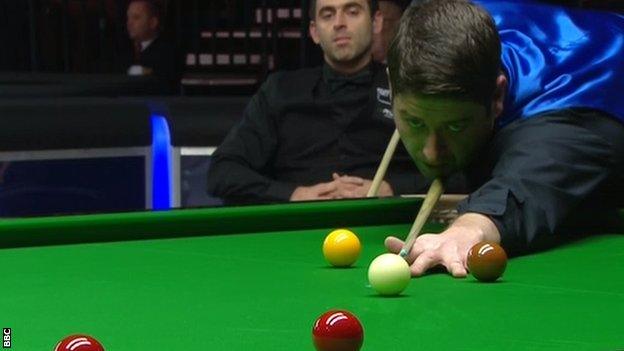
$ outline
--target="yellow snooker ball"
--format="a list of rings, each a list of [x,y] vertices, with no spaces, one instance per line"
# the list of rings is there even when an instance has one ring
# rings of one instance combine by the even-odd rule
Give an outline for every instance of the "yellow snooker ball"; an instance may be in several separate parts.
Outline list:
[[[326,260],[332,265],[338,267],[348,267],[355,263],[359,256],[361,251],[361,243],[357,236],[351,231],[347,229],[336,229],[327,235],[323,243],[323,254]]]

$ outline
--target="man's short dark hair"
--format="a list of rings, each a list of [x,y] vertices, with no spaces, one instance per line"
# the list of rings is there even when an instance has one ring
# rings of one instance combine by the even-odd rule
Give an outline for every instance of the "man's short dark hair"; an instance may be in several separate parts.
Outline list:
[[[310,0],[309,5],[309,16],[310,20],[314,20],[316,15],[316,0]],[[371,14],[371,18],[373,16],[378,9],[378,1],[376,0],[368,0],[368,3]]]
[[[493,19],[483,8],[464,0],[436,0],[410,6],[404,14],[396,36],[389,48],[388,57],[389,77],[394,96],[405,93],[416,94],[449,96],[485,104],[489,104],[496,88],[496,81],[501,69],[501,48],[500,39]]]
[[[161,3],[155,0],[130,0],[128,4],[129,5],[136,2],[139,3],[144,3],[146,6],[152,17],[156,17],[161,23],[162,19],[162,8]]]
[[[378,0],[378,2],[384,2],[382,1],[394,3],[396,5],[403,11],[410,5],[411,1],[412,0]]]

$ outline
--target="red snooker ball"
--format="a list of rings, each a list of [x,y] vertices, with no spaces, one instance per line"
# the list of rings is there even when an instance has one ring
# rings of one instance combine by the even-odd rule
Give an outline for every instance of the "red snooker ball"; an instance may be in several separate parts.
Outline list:
[[[468,252],[467,261],[468,268],[471,274],[478,280],[484,282],[491,282],[495,281],[502,275],[505,270],[507,262],[507,256],[503,248],[495,242],[480,242],[472,247]]]
[[[352,313],[342,310],[330,310],[319,317],[316,321],[313,328],[313,340],[316,350],[321,351],[359,351],[363,343],[363,329],[358,319]]]
[[[104,351],[103,347],[98,341],[91,337],[86,335],[72,335],[65,338],[60,342],[55,347],[54,351]]]

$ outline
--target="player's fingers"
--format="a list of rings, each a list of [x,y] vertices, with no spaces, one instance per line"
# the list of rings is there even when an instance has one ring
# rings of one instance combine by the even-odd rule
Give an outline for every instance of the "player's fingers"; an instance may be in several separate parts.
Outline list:
[[[398,254],[401,250],[404,242],[401,240],[395,237],[389,236],[391,237],[387,237],[384,241],[384,244],[387,250],[392,253]]]
[[[410,268],[412,276],[420,276],[424,274],[427,270],[439,264],[439,260],[435,254],[431,251],[426,251],[418,256],[415,261],[411,264]]]
[[[317,195],[321,196],[322,195],[326,195],[331,192],[335,191],[337,188],[337,184],[334,182],[329,182],[327,183],[321,183],[316,185],[315,188]]]
[[[457,261],[453,261],[445,265],[450,274],[454,277],[459,278],[466,277],[467,275],[467,271],[463,264],[461,262]]]
[[[354,199],[360,197],[361,197],[358,193],[357,191],[349,190],[345,195],[346,198],[350,199]]]
[[[358,186],[351,183],[341,183],[340,189],[341,189],[344,191],[348,191],[352,193],[353,194],[355,194],[361,187]]]
[[[412,260],[408,262],[411,262],[428,249],[431,249],[430,245],[427,242],[429,234],[423,234],[418,237],[415,241],[410,251],[409,256]]]
[[[392,236],[389,237],[388,237],[384,240],[384,244],[388,251],[395,254],[400,254],[404,244],[404,241]],[[410,265],[416,259],[416,255],[414,253],[412,249],[406,259],[406,260]]]
[[[364,183],[364,179],[359,177],[353,176],[349,176],[345,175],[340,177],[340,181],[356,185],[363,185]]]
[[[341,176],[339,174],[334,172],[333,174],[332,172],[332,179],[335,180],[339,180]]]
[[[342,192],[343,197],[346,198],[356,198],[357,196],[356,192],[350,190],[346,190]]]
[[[404,243],[405,242],[395,237],[390,236],[385,239],[384,244],[388,251],[397,254],[399,254],[403,247]],[[406,259],[407,262],[411,264],[423,250],[416,250],[414,245],[409,253],[408,257]]]

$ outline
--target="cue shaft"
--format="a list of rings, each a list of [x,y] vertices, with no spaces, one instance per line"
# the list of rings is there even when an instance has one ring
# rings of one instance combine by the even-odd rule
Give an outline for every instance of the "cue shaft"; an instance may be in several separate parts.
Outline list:
[[[443,192],[444,188],[441,179],[435,179],[431,185],[423,202],[408,235],[400,252],[400,256],[404,258],[408,255],[421,230]]]
[[[400,137],[397,129],[395,129],[393,134],[387,147],[385,151],[379,166],[374,177],[370,188],[367,194],[367,197],[372,197],[377,196],[379,188],[385,176],[388,166],[393,155],[400,140]]]

